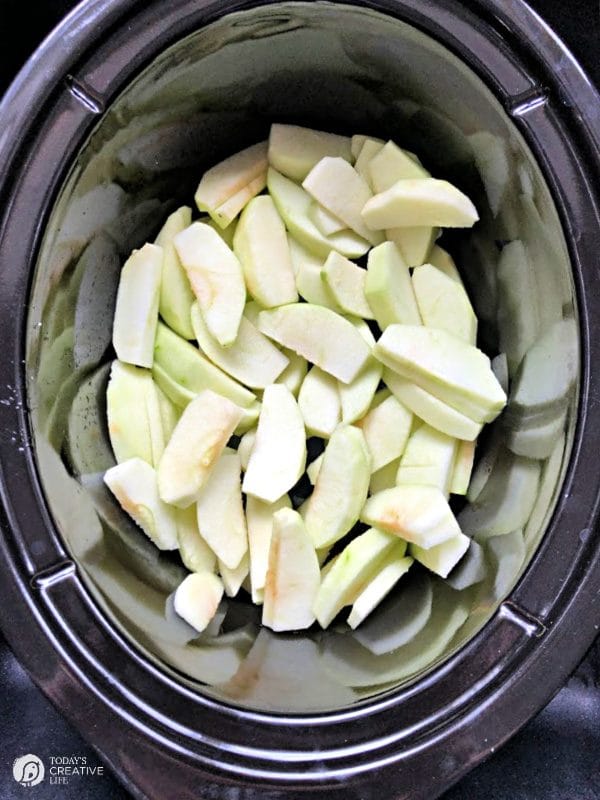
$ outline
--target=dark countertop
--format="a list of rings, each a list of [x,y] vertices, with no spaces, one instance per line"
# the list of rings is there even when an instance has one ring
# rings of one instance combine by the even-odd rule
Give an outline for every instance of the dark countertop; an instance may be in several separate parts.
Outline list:
[[[444,796],[446,800],[600,800],[600,644],[599,640],[574,675],[548,706],[505,746]],[[105,769],[103,776],[96,773],[102,764],[98,757],[35,687],[0,638],[0,707],[2,756],[0,760],[0,799],[11,800],[28,796],[43,800],[124,800],[129,796]],[[0,95],[23,62],[51,28],[74,4],[68,0],[46,0],[32,4],[10,0],[0,0]],[[597,52],[600,39],[600,8],[597,0],[529,0],[531,4],[566,41],[595,82],[600,86],[600,59]],[[33,788],[23,788],[12,779],[12,765],[15,758],[26,753],[35,753],[49,766],[51,758],[82,756],[96,774],[70,777],[66,785],[52,785],[47,781]]]

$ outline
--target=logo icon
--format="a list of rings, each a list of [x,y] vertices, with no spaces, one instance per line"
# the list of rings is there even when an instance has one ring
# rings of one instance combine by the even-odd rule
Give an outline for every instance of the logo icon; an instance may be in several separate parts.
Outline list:
[[[26,787],[31,787],[43,782],[45,775],[45,769],[42,760],[37,756],[33,754],[28,754],[16,758],[13,764],[13,776],[16,782]]]

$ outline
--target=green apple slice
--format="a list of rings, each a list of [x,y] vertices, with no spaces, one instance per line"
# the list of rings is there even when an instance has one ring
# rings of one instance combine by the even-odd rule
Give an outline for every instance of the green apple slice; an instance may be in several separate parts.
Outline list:
[[[411,434],[401,459],[400,465],[396,478],[396,485],[402,485],[415,484],[420,485],[435,486],[441,490],[445,495],[449,494],[456,457],[457,439],[448,436],[423,423]]]
[[[400,458],[397,458],[379,469],[372,473],[370,481],[369,494],[375,494],[386,489],[393,488],[396,484],[396,477],[400,464]]]
[[[190,400],[206,388],[226,397],[241,407],[247,409],[256,404],[256,396],[250,391],[236,382],[202,355],[197,348],[177,335],[166,326],[159,322],[154,347],[154,368],[155,376],[161,387],[175,404],[184,408]],[[187,390],[192,396],[180,400],[175,399],[160,381],[159,375],[166,374],[176,384]]]
[[[338,233],[346,229],[346,224],[314,200],[310,205],[309,212],[310,218],[319,230],[325,236],[329,236],[333,234]]]
[[[199,573],[206,572],[214,572],[216,564],[216,555],[201,535],[198,527],[196,506],[192,505],[186,509],[176,509],[177,536],[180,555],[184,565],[191,571]]]
[[[298,405],[303,417],[306,429],[309,434],[328,439],[341,421],[341,406],[337,381],[327,373],[314,366],[307,374],[302,384],[298,397]]]
[[[293,487],[304,471],[306,459],[306,444],[304,422],[296,400],[285,385],[273,384],[265,389],[255,440],[243,483],[243,491],[267,503],[274,503]]]
[[[346,313],[365,319],[373,319],[374,316],[365,296],[366,271],[333,250],[329,255],[322,269],[321,276],[339,307]]]
[[[477,337],[477,319],[467,294],[463,287],[457,282],[432,265],[428,264],[416,268],[413,273],[412,278],[414,292],[423,324],[427,326],[444,330],[456,336],[469,344],[475,345]]]
[[[113,324],[113,344],[118,357],[122,361],[143,367],[152,367],[154,338],[158,321],[158,314],[163,256],[163,248],[147,243],[140,249],[133,252],[124,265],[120,277]]]
[[[473,441],[478,435],[482,428],[482,423],[478,423],[453,408],[418,386],[413,382],[402,377],[389,368],[384,368],[383,373],[383,380],[386,385],[399,400],[417,416],[432,427],[448,435],[459,439]]]
[[[394,323],[401,323],[418,325],[421,321],[408,267],[395,244],[386,242],[371,250],[368,257],[368,264],[364,290],[367,302],[372,311],[381,330]]]
[[[239,565],[248,548],[248,542],[245,517],[242,503],[240,458],[237,452],[226,449],[217,459],[209,475],[197,497],[197,516],[198,528],[202,537],[223,564],[233,570]]]
[[[291,350],[283,348],[282,351],[290,363],[279,376],[276,382],[285,385],[293,395],[297,397],[302,384],[307,373],[308,367],[306,359]]]
[[[148,463],[139,458],[132,458],[107,470],[104,476],[104,481],[121,506],[160,550],[174,550],[178,547],[175,511],[163,502],[159,495],[156,472]]]
[[[365,181],[371,190],[374,190],[370,168],[370,164],[373,159],[383,148],[384,144],[379,140],[367,138],[363,143],[359,153],[356,158],[354,168]]]
[[[158,467],[158,482],[160,495],[163,501],[181,508],[186,508],[194,502],[208,479],[211,471],[243,415],[243,410],[226,398],[209,390],[203,390],[185,409],[166,447]]]
[[[324,157],[313,168],[303,181],[302,185],[309,195],[342,221],[359,236],[374,245],[379,244],[384,237],[371,229],[363,222],[362,211],[365,205],[373,196],[367,183],[345,159],[337,157]]]
[[[430,174],[421,164],[390,140],[374,155],[369,164],[370,180],[375,193],[380,193],[389,189],[400,180],[430,178]]]
[[[248,553],[246,552],[237,567],[233,569],[229,568],[225,563],[220,560],[218,562],[219,572],[225,588],[225,592],[228,597],[236,597],[240,589],[249,575],[250,565]]]
[[[322,276],[323,262],[319,259],[311,260],[303,259],[298,264],[298,269],[296,275],[296,284],[299,294],[307,303],[315,305],[323,306],[337,312],[341,312],[341,308],[334,298],[327,284],[323,281]]]
[[[118,463],[137,457],[153,465],[152,441],[146,403],[146,398],[151,390],[152,378],[149,372],[134,366],[115,360],[112,365],[106,396],[108,428],[109,436],[115,458]]]
[[[371,350],[358,331],[349,321],[327,308],[307,303],[286,305],[274,310],[264,311],[259,315],[259,330],[267,336],[300,355],[344,383],[350,383],[366,363]]]
[[[232,345],[236,338],[246,299],[246,290],[241,265],[234,254],[212,227],[200,222],[196,222],[175,237],[174,242],[180,259],[186,271],[208,329],[222,346]]]
[[[352,604],[359,595],[365,584],[369,582],[383,564],[388,556],[403,544],[396,537],[375,528],[371,528],[351,541],[338,556],[323,569],[321,584],[314,602],[313,610],[318,621],[322,628],[326,628],[344,607]]]
[[[288,508],[282,508],[274,514],[267,572],[264,593],[264,600],[262,620],[263,624],[275,631],[289,631],[306,629],[314,622],[315,618],[312,608],[320,583],[319,565],[313,544],[298,513]]]
[[[460,274],[452,257],[447,252],[437,245],[434,245],[429,255],[428,263],[432,265],[441,271],[453,280],[462,285],[462,280]]]
[[[451,494],[466,495],[467,493],[473,469],[476,444],[476,441],[463,441],[459,440],[456,445],[456,456],[452,472],[449,489]]]
[[[242,214],[235,233],[233,249],[242,266],[247,289],[250,295],[265,309],[298,301],[298,296],[295,284],[294,272],[285,227],[270,196],[265,195],[252,199]]]
[[[321,468],[324,456],[324,453],[322,453],[308,465],[306,469],[306,473],[311,484],[313,487],[315,485]]]
[[[397,547],[390,556],[390,562],[384,565],[378,573],[361,592],[354,602],[348,620],[348,625],[353,629],[357,628],[382,601],[386,597],[403,575],[407,573],[413,563],[413,557],[400,557]]]
[[[209,211],[210,216],[217,226],[224,230],[228,229],[232,223],[249,202],[250,202],[266,187],[267,177],[267,169],[265,168],[263,172],[217,208]]]
[[[262,389],[274,382],[288,365],[289,361],[286,356],[245,317],[241,318],[237,337],[234,343],[228,347],[222,347],[211,335],[204,321],[198,305],[194,304],[191,314],[192,325],[200,348],[211,361],[234,378],[249,387]]]
[[[438,545],[428,549],[424,549],[414,544],[410,545],[409,552],[416,560],[433,572],[443,578],[446,578],[454,567],[456,566],[466,553],[469,547],[471,540],[461,532],[458,535]]]
[[[334,432],[326,447],[322,465],[313,492],[307,501],[304,516],[307,530],[313,540],[316,548],[323,548],[336,542],[351,529],[358,519],[367,495],[371,469],[370,456],[363,433],[353,426],[339,426]]]
[[[411,429],[413,418],[412,412],[393,396],[386,392],[381,394],[384,399],[371,409],[368,414],[356,424],[362,429],[371,458],[371,470],[375,472],[402,455],[408,440]]]
[[[357,258],[365,254],[370,247],[370,243],[353,231],[345,230],[327,237],[322,234],[310,218],[311,196],[302,188],[272,168],[268,172],[267,186],[270,194],[289,232],[301,245],[324,260],[332,249],[349,258]]]
[[[339,157],[348,161],[352,160],[351,145],[351,140],[347,137],[308,128],[292,125],[279,124],[275,123],[271,125],[268,155],[270,165],[287,177],[300,182],[306,177],[314,166],[323,158],[327,156]]]
[[[223,596],[223,585],[221,580],[211,572],[201,572],[188,575],[175,591],[174,600],[174,611],[198,632],[204,631],[214,616]]]
[[[369,498],[365,504],[361,514],[361,521],[396,535],[409,542],[428,548],[435,546],[459,534],[461,530],[444,495],[437,487],[429,486],[405,485],[385,490]]]
[[[190,321],[190,310],[195,298],[187,275],[181,263],[173,242],[175,236],[191,224],[191,208],[183,206],[169,216],[160,231],[156,239],[156,244],[163,248],[162,274],[159,307],[160,315],[173,330],[185,339],[193,339],[194,335]]]
[[[382,147],[385,143],[384,140],[360,134],[356,134],[351,137],[351,151],[353,159],[357,159],[364,145],[367,140],[381,145]]]
[[[462,413],[477,422],[489,422],[497,416],[506,404],[506,396],[491,369],[489,358],[477,348],[464,342],[445,331],[422,326],[404,325],[393,325],[386,329],[373,350],[375,356],[387,366]]]
[[[250,559],[250,573],[252,600],[256,603],[263,601],[263,594],[265,586],[267,573],[274,514],[282,508],[291,508],[291,503],[288,496],[284,495],[274,503],[265,503],[250,495],[246,499],[246,514]]]
[[[240,440],[237,451],[240,457],[241,467],[243,471],[246,471],[255,441],[256,437],[256,428],[252,428],[243,435]]]
[[[394,243],[397,247],[403,259],[409,267],[414,267],[419,266],[427,262],[431,250],[439,234],[439,229],[435,227],[413,226],[408,227],[398,227],[386,229],[386,239]]]
[[[199,210],[209,213],[217,209],[262,175],[267,169],[267,142],[260,142],[236,153],[205,172],[197,188],[194,199]]]
[[[447,181],[430,178],[419,178],[398,181],[385,191],[375,195],[366,201],[362,213],[363,222],[375,231],[387,228],[420,226],[435,227],[472,227],[479,218],[476,208],[467,196]]]

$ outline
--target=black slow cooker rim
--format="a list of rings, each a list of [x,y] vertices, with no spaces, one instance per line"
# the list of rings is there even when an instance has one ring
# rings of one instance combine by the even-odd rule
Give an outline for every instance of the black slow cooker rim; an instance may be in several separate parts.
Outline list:
[[[28,285],[32,251],[39,239],[52,194],[40,198],[37,215],[28,203],[29,225],[22,224],[22,183],[45,155],[34,147],[42,113],[52,104],[49,117],[70,127],[72,148],[52,167],[53,189],[60,185],[75,148],[98,120],[98,114],[119,90],[118,80],[105,95],[81,78],[92,47],[135,13],[150,14],[153,6],[130,0],[124,2],[92,2],[78,7],[44,43],[13,84],[0,107],[0,117],[8,121],[0,146],[0,194],[5,200],[0,242],[14,242],[14,221],[17,217],[23,246],[7,258],[6,247],[0,248],[0,272],[8,278],[0,291],[5,357],[0,368],[1,381],[17,388],[17,404],[0,408],[2,430],[17,432],[15,448],[7,444],[0,456],[3,530],[0,597],[12,616],[3,615],[2,627],[9,642],[36,682],[112,764],[134,794],[133,768],[115,760],[116,744],[155,763],[150,772],[156,778],[159,767],[177,779],[219,781],[227,775],[251,781],[262,798],[267,785],[306,791],[328,787],[346,797],[349,785],[340,790],[340,780],[367,781],[371,792],[387,793],[394,785],[391,770],[420,797],[445,788],[517,730],[560,686],[594,638],[600,621],[594,603],[600,572],[598,545],[582,534],[593,529],[597,516],[597,481],[589,468],[600,441],[594,434],[587,401],[599,389],[589,367],[597,355],[590,331],[591,318],[598,316],[599,302],[585,290],[592,277],[583,266],[599,239],[598,194],[589,175],[585,187],[590,206],[581,222],[585,238],[570,249],[578,288],[583,350],[582,397],[577,439],[561,500],[541,553],[560,530],[583,537],[566,584],[576,587],[567,599],[563,591],[552,607],[539,602],[542,576],[533,564],[513,594],[484,629],[467,646],[416,686],[335,714],[291,717],[273,716],[227,708],[204,697],[196,706],[205,716],[203,729],[193,731],[146,705],[128,690],[142,668],[150,689],[164,689],[172,681],[119,634],[91,600],[50,519],[37,481],[25,409],[22,299]],[[521,62],[539,80],[531,87],[504,102],[545,169],[566,229],[570,230],[569,207],[575,207],[583,184],[567,185],[541,153],[549,135],[560,136],[564,127],[589,160],[585,166],[597,176],[600,163],[600,125],[595,111],[599,99],[571,55],[524,3],[480,2],[477,15],[456,3],[381,0],[357,4],[376,8],[427,30],[456,52],[468,47],[458,36],[459,21],[479,19],[477,72],[485,71],[483,29],[498,47],[503,38],[513,44]],[[422,723],[414,697],[427,685],[441,697],[451,687],[462,696]],[[240,2],[194,4],[196,27],[226,13],[268,3]],[[49,532],[50,547],[41,554],[31,550],[31,537],[38,527]],[[257,747],[237,743],[242,720],[255,726]],[[123,83],[146,64],[143,58],[131,62],[120,78]],[[168,689],[184,703],[199,697],[180,686]],[[585,512],[564,500],[577,490],[586,499]],[[179,36],[178,28],[166,26],[160,49]],[[174,17],[193,4],[183,0],[168,7]],[[351,747],[345,741],[349,723],[360,722]],[[302,744],[307,728],[320,731],[318,753],[311,736]],[[531,113],[546,113],[543,128],[530,123]],[[95,695],[93,720],[81,712],[90,702]],[[115,674],[109,674],[104,656],[112,652]],[[556,112],[553,101],[566,98],[572,103]],[[27,487],[18,498],[14,490],[19,480]],[[118,664],[116,657],[125,650],[131,660]],[[74,73],[67,91],[61,91],[65,77]],[[436,744],[444,748],[444,759],[435,753]],[[491,65],[485,81],[494,86]],[[560,55],[563,71],[552,69]],[[206,730],[219,732],[210,742]],[[402,738],[393,733],[403,723]],[[499,644],[506,656],[497,660]],[[560,657],[549,655],[558,646]]]

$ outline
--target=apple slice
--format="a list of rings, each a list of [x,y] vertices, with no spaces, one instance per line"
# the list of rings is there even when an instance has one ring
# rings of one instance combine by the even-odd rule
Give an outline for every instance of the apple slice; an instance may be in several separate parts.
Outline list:
[[[267,573],[274,514],[282,508],[291,508],[291,503],[288,496],[284,495],[274,503],[265,503],[250,495],[246,499],[246,514],[250,560],[250,574],[252,599],[254,603],[262,602]]]
[[[392,325],[386,329],[373,350],[375,356],[387,366],[477,422],[489,422],[497,416],[506,404],[506,396],[491,369],[489,358],[480,350],[441,330],[414,325]]]
[[[408,268],[395,244],[386,242],[370,250],[364,289],[367,302],[381,330],[394,323],[420,324],[421,320]]]
[[[123,267],[119,282],[113,325],[113,344],[119,360],[143,367],[152,367],[153,359],[153,348],[158,316],[163,258],[163,248],[150,244],[145,244],[141,249],[133,251]]]
[[[175,591],[174,598],[174,609],[176,613],[198,632],[204,631],[214,616],[223,596],[223,584],[217,576],[210,572],[201,572],[188,575]]]
[[[320,306],[304,303],[286,305],[274,310],[260,312],[259,318],[259,330],[282,345],[292,350],[344,383],[350,383],[364,366],[370,354],[370,349],[356,328],[347,320],[329,309]]]
[[[351,424],[362,418],[369,410],[382,376],[382,365],[375,358],[370,358],[353,381],[349,384],[338,383],[338,387],[342,411],[342,421],[347,424]],[[369,327],[364,320],[356,318],[349,318],[350,322],[354,325],[370,348],[375,344],[375,339]]]
[[[381,151],[384,146],[383,142],[377,139],[366,138],[356,158],[354,168],[365,181],[371,190],[373,190],[373,186],[370,168],[370,164],[374,157]]]
[[[247,204],[253,200],[266,187],[267,177],[267,171],[266,167],[262,173],[221,205],[217,208],[209,211],[210,216],[217,226],[223,230],[227,230]],[[225,242],[232,246],[227,241],[227,237],[223,237]]]
[[[270,165],[286,176],[296,181],[302,181],[319,161],[326,156],[334,156],[351,161],[351,140],[347,137],[293,125],[277,124],[271,125],[268,155]]]
[[[160,495],[163,501],[181,508],[186,508],[194,502],[208,479],[211,471],[240,420],[243,414],[243,410],[226,398],[209,390],[204,390],[185,409],[166,447],[158,467],[158,482]]]
[[[198,527],[196,506],[192,505],[186,509],[176,509],[177,536],[180,555],[184,565],[192,572],[214,572],[216,564],[216,555],[206,542],[201,535]]]
[[[329,236],[333,234],[338,233],[346,229],[347,225],[321,205],[315,201],[310,204],[309,213],[310,218],[319,230],[325,236]]]
[[[336,542],[346,534],[357,521],[367,495],[371,468],[369,452],[362,432],[351,426],[339,426],[334,432],[326,447],[322,465],[318,475],[315,487],[305,506],[304,517],[307,529],[316,547],[320,549]]]
[[[302,384],[298,397],[298,405],[303,417],[306,429],[309,434],[328,439],[341,421],[341,406],[337,381],[333,377],[314,366],[307,374]]]
[[[311,484],[313,487],[315,485],[321,468],[324,456],[324,453],[322,453],[308,465],[306,469],[306,473]]]
[[[242,558],[239,565],[233,569],[229,568],[225,563],[220,560],[218,562],[219,572],[225,588],[225,592],[228,597],[236,597],[243,585],[249,575],[250,565],[249,556],[247,551]]]
[[[366,201],[362,213],[364,223],[373,230],[407,226],[472,227],[479,218],[476,208],[467,196],[454,186],[446,181],[432,178],[422,178],[398,181],[385,191],[375,195]]]
[[[315,550],[301,517],[297,512],[287,508],[282,508],[274,514],[267,575],[265,584],[262,623],[275,631],[291,631],[309,628],[315,619],[312,608],[320,583],[320,575],[319,566]]]
[[[477,337],[477,319],[467,294],[461,284],[449,277],[432,265],[426,264],[415,269],[412,276],[413,288],[423,325],[444,330],[469,344],[475,345]]]
[[[269,192],[289,232],[301,245],[324,260],[332,249],[349,258],[356,258],[365,254],[369,250],[370,243],[353,231],[345,230],[327,237],[323,235],[310,218],[310,211],[312,200],[311,196],[301,187],[282,175],[271,167],[268,172],[267,184]]]
[[[225,566],[231,569],[237,568],[248,548],[248,541],[241,492],[241,471],[240,458],[237,452],[227,449],[217,459],[204,485],[198,494],[197,505],[197,514],[198,528],[202,537]]]
[[[267,153],[267,141],[258,143],[236,153],[205,172],[197,188],[194,199],[199,210],[209,213],[217,209],[262,175],[268,168]]]
[[[407,485],[388,489],[370,497],[365,504],[361,516],[361,521],[395,534],[405,540],[425,548],[430,548],[458,535],[461,531],[443,493],[437,487]]]
[[[375,528],[371,528],[351,541],[337,557],[324,568],[320,587],[315,599],[313,610],[318,621],[322,628],[326,628],[344,607],[353,603],[365,584],[373,577],[389,555],[399,546],[406,548],[396,537]]]
[[[453,280],[462,285],[462,280],[460,274],[452,256],[440,247],[438,245],[434,245],[429,256],[428,263],[432,265],[441,271]]]
[[[389,368],[384,368],[383,373],[383,380],[386,385],[398,399],[418,417],[434,428],[448,435],[459,439],[473,441],[478,435],[482,428],[482,423],[478,423],[443,402],[433,395],[422,389],[413,382],[402,377]]]
[[[298,301],[298,297],[295,284],[294,272],[285,227],[270,196],[265,195],[252,199],[242,214],[235,233],[233,248],[242,266],[247,289],[250,294],[264,309]]]
[[[169,216],[156,238],[156,244],[163,248],[162,274],[159,307],[160,315],[173,330],[185,339],[193,339],[194,335],[189,318],[191,307],[195,299],[188,277],[179,259],[173,241],[175,236],[191,224],[191,208],[183,206]]]
[[[301,184],[311,197],[344,222],[346,226],[373,245],[379,244],[383,238],[381,234],[370,229],[363,220],[362,210],[367,202],[373,195],[367,183],[345,159],[337,157],[323,157],[313,168]]]
[[[390,592],[402,576],[406,574],[413,563],[413,558],[400,556],[404,549],[399,550],[397,545],[390,557],[390,561],[384,565],[377,574],[361,592],[354,602],[348,620],[348,625],[353,629],[357,628]]]
[[[400,464],[400,458],[397,458],[378,470],[372,473],[370,481],[369,494],[375,494],[386,489],[393,488],[396,484],[396,477]]]
[[[384,145],[370,161],[369,166],[370,180],[375,193],[380,193],[387,190],[400,180],[413,179],[422,179],[431,177],[429,172],[416,160],[391,140]]]
[[[458,440],[436,430],[426,424],[422,424],[411,434],[401,459],[400,465],[396,478],[396,485],[402,485],[413,484],[431,486],[436,486],[447,496],[450,490]]]
[[[156,472],[148,463],[139,458],[132,458],[107,470],[104,476],[104,481],[121,506],[160,550],[173,550],[178,548],[176,517],[175,511],[163,502],[159,495]]]
[[[362,429],[371,458],[371,471],[375,472],[402,455],[408,440],[413,420],[413,415],[404,405],[388,392],[382,392],[375,396],[375,403],[367,415],[356,424]]]
[[[452,472],[449,490],[451,494],[466,495],[467,493],[473,469],[476,443],[475,441],[462,441],[458,440],[456,450],[456,456]]]
[[[231,223],[225,228],[221,228],[214,220],[209,217],[202,217],[199,221],[209,226],[218,233],[230,250],[233,250],[233,241],[237,227],[237,220]]]
[[[424,549],[414,544],[410,545],[409,551],[412,556],[431,571],[443,578],[446,578],[454,567],[456,566],[466,553],[469,547],[471,540],[461,532],[454,537],[438,545],[428,549]]]
[[[384,140],[359,134],[356,134],[351,137],[351,151],[353,159],[357,159],[366,141],[369,141],[380,144],[382,146],[385,144]]]
[[[174,242],[180,259],[186,271],[208,329],[222,346],[232,345],[236,338],[246,299],[246,290],[241,265],[234,254],[212,227],[200,222],[196,222],[175,237]]]
[[[365,296],[366,271],[333,250],[329,255],[322,269],[321,276],[339,307],[346,313],[365,319],[373,319],[374,316]]]
[[[221,346],[211,335],[204,321],[198,305],[194,304],[191,314],[192,325],[200,348],[210,360],[234,378],[249,387],[262,389],[274,382],[288,365],[289,361],[286,356],[245,317],[241,318],[237,337],[232,345],[226,348]]]
[[[323,306],[337,312],[342,312],[329,288],[322,278],[323,261],[313,256],[309,259],[302,256],[298,251],[297,261],[296,284],[299,294],[306,302],[310,304]],[[291,252],[301,247],[290,239]]]
[[[252,428],[243,435],[240,440],[237,451],[240,457],[241,468],[244,472],[247,468],[252,450],[253,449],[256,437],[256,428]]]
[[[409,227],[398,227],[386,229],[386,239],[396,245],[403,259],[409,267],[414,267],[419,266],[427,262],[432,248],[439,234],[439,229],[436,227],[411,226]]]
[[[108,427],[109,437],[116,461],[120,463],[135,457],[140,458],[153,466],[152,441],[146,403],[146,396],[151,390],[152,378],[150,372],[116,360],[112,363],[111,372],[106,394]],[[137,410],[133,414],[132,409]]]
[[[306,359],[291,350],[283,348],[282,351],[290,363],[279,376],[276,382],[285,385],[293,395],[297,397],[304,379],[307,373],[308,367]]]
[[[274,384],[265,388],[255,441],[243,482],[243,491],[267,503],[274,503],[293,487],[304,471],[306,459],[306,446],[304,422],[296,400],[286,386]]]

